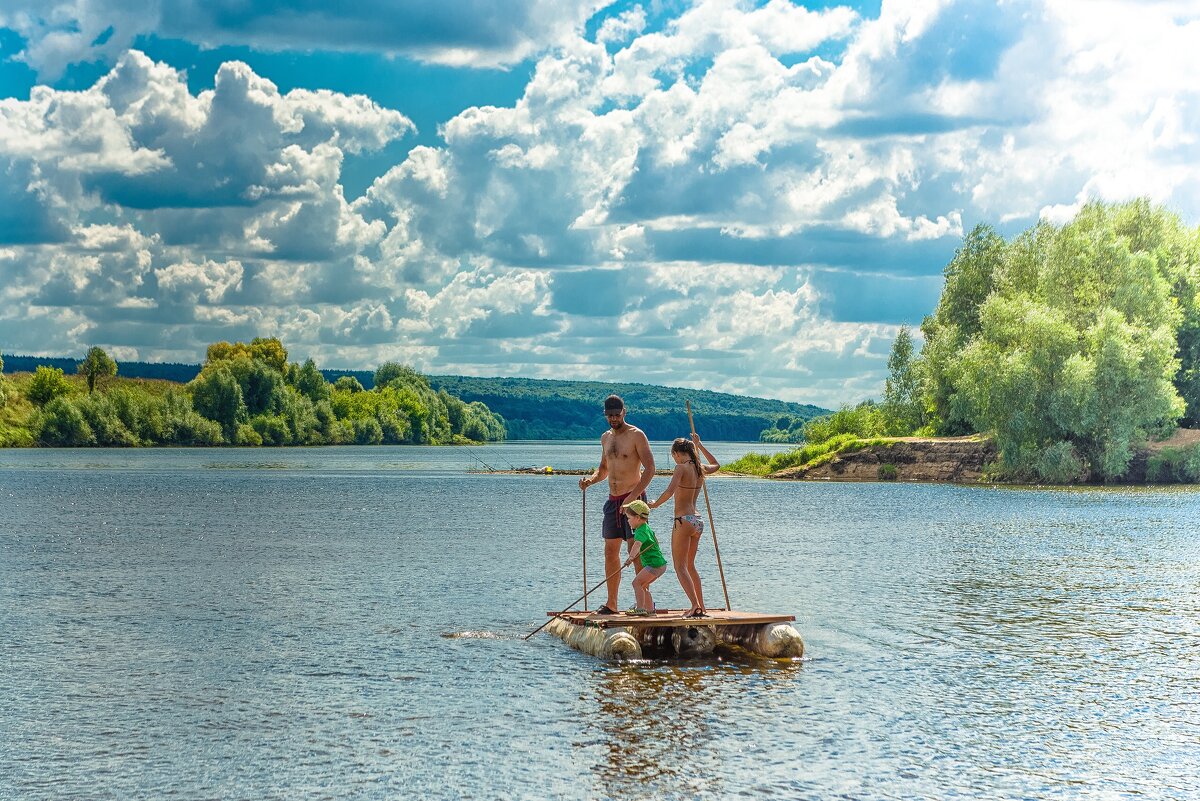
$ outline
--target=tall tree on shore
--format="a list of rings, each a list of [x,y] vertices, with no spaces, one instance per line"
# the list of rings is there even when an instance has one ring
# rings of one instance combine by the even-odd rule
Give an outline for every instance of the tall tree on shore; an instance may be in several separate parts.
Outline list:
[[[1125,473],[1136,443],[1153,433],[1169,429],[1186,409],[1176,386],[1184,309],[1196,307],[1196,233],[1185,230],[1176,216],[1143,200],[1121,205],[1090,203],[1061,228],[1042,222],[1010,242],[973,232],[952,263],[965,262],[972,270],[947,271],[947,285],[936,313],[924,322],[926,393],[939,432],[951,433],[964,420],[972,430],[994,433],[1006,469],[1015,475],[1063,482],[1083,478],[1114,479]],[[976,267],[989,274],[961,282]]]
[[[925,424],[921,396],[921,379],[915,359],[911,331],[908,326],[901,326],[892,347],[888,362],[889,375],[885,383],[884,399],[882,411],[888,433],[903,436],[911,434]]]
[[[93,346],[88,351],[84,359],[78,366],[78,373],[84,375],[87,380],[89,394],[93,393],[98,379],[102,376],[115,376],[117,372],[117,364],[103,349],[97,346]]]

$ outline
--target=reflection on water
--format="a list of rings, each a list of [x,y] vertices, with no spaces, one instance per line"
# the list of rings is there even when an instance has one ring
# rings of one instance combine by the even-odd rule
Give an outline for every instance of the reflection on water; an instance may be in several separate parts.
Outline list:
[[[791,683],[801,671],[801,661],[755,659],[743,653],[736,654],[738,661],[707,659],[683,663],[644,663],[613,666],[600,673],[592,686],[582,739],[575,744],[598,743],[604,757],[592,767],[602,797],[724,797],[728,792],[723,777],[731,772],[740,773],[736,764],[716,764],[731,757],[722,755],[716,741],[737,734],[729,730],[728,723],[735,716],[749,725],[771,725],[771,717],[781,713],[771,686],[778,682]]]

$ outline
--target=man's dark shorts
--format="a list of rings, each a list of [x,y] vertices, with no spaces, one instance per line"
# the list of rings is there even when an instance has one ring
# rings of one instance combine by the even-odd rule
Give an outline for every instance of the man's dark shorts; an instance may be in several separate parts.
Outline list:
[[[602,535],[604,539],[631,539],[633,534],[627,518],[621,510],[621,505],[630,500],[630,496],[610,496],[604,506],[603,515]],[[638,497],[645,502],[646,496],[644,492]]]

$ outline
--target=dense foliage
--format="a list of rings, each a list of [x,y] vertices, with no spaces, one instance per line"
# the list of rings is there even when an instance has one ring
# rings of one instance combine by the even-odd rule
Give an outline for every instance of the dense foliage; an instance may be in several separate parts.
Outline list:
[[[1122,205],[1090,204],[1063,227],[1042,222],[1008,243],[984,225],[973,230],[946,270],[946,284],[936,311],[922,325],[926,343],[921,359],[926,410],[931,431],[944,435],[980,431],[995,435],[1007,476],[1060,482],[1115,479],[1125,474],[1135,447],[1150,436],[1168,432],[1185,412],[1194,415],[1200,404],[1195,388],[1200,232],[1186,229],[1176,216],[1141,200]]]
[[[130,378],[97,384],[98,377],[116,375],[117,366],[101,348],[92,348],[77,370],[78,377],[68,377],[60,367],[44,365],[1,388],[21,402],[4,404],[0,418],[0,445],[109,446],[168,445],[415,444],[459,443],[503,440],[506,435],[504,421],[481,403],[465,401],[431,387],[426,378],[410,368],[392,363],[382,365],[375,388],[367,392],[355,378],[330,384],[311,359],[302,364],[288,363],[286,350],[278,339],[260,338],[247,343],[220,342],[210,346],[204,363],[188,384]]]

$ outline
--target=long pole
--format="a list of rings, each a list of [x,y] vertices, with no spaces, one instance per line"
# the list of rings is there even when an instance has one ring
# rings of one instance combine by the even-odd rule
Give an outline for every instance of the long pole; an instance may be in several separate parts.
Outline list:
[[[730,602],[719,549],[711,507],[707,490],[707,485],[703,469],[700,476],[710,527],[713,537],[715,554],[722,585],[725,601],[725,610],[732,610]],[[692,435],[697,435],[689,399],[686,403],[687,412]]]
[[[586,557],[587,553],[586,540],[586,521],[587,517],[586,506],[586,486],[582,491],[582,551],[583,573],[583,589],[585,590],[584,605],[584,612],[588,611],[588,607],[586,599],[587,581],[587,561]]]
[[[609,579],[619,574],[628,564],[623,562],[622,565],[611,573],[589,590],[584,593],[584,595],[574,601],[562,610],[549,618],[548,620],[536,629],[528,634],[522,639],[527,640],[540,631],[553,620],[560,615],[564,614],[602,586],[604,586]]]

